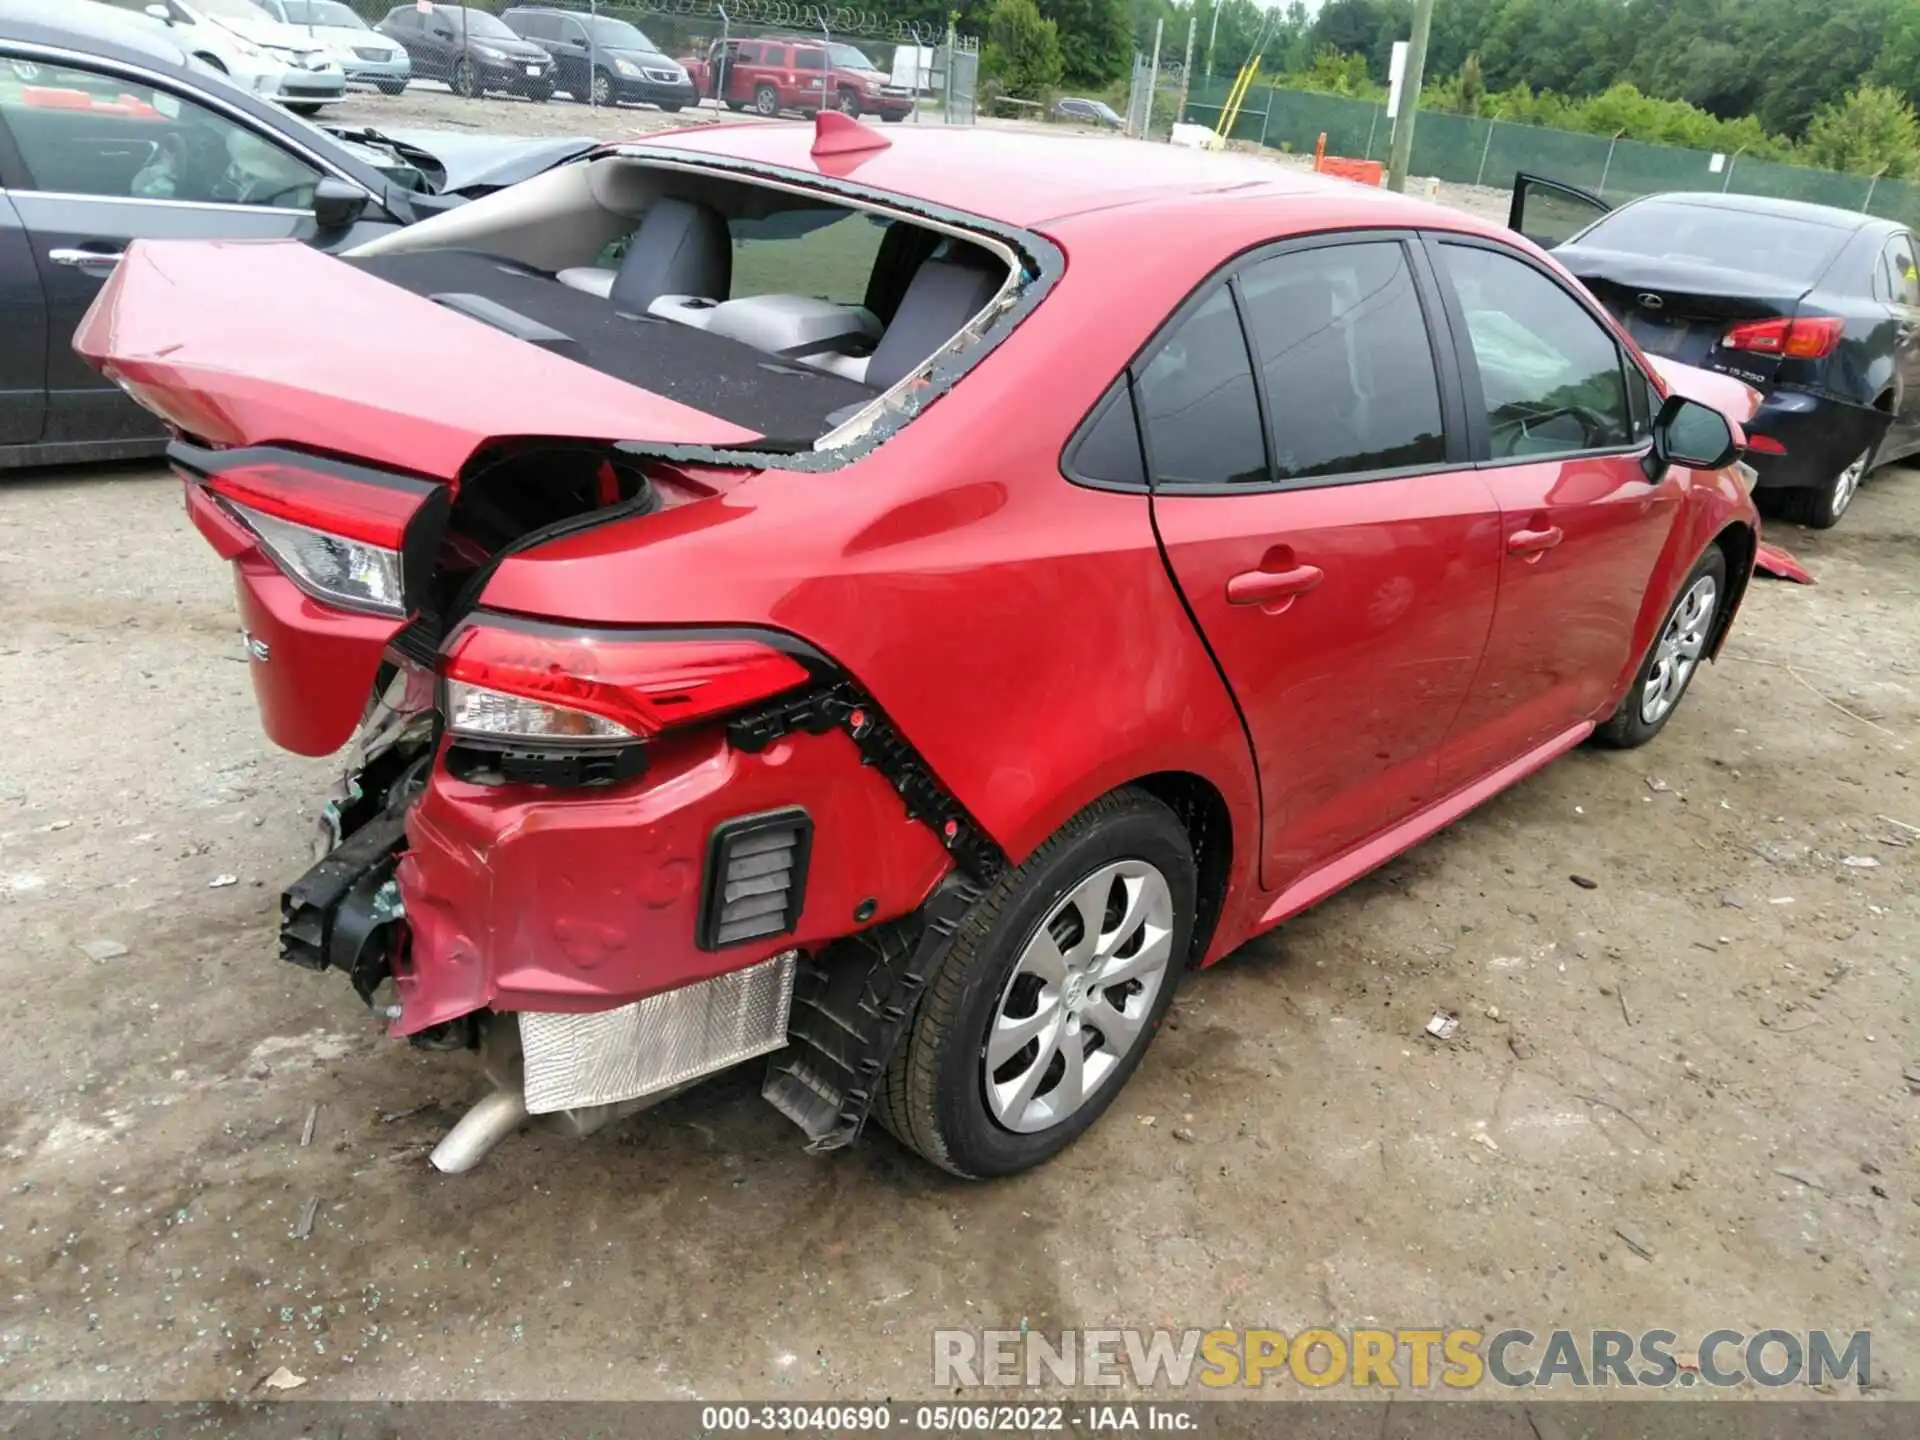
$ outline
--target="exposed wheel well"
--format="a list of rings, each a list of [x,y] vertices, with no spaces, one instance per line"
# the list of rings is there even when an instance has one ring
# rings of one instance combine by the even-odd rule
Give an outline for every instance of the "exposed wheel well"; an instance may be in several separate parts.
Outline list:
[[[200,52],[195,57],[220,73],[224,74],[228,73],[226,65],[216,56],[210,53]]]
[[[1131,782],[1171,808],[1186,830],[1196,859],[1198,904],[1189,963],[1197,963],[1206,953],[1224,904],[1232,862],[1232,821],[1224,798],[1212,784],[1201,777],[1187,772],[1162,772]]]
[[[1754,529],[1743,522],[1733,522],[1717,534],[1712,542],[1725,553],[1730,594],[1716,622],[1716,632],[1708,649],[1709,657],[1717,658],[1721,645],[1729,632],[1750,580],[1754,560],[1757,554],[1758,536]]]

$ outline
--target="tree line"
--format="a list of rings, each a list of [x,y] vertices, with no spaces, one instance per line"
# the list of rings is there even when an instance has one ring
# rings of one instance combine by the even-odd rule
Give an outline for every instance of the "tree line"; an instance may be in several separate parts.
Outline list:
[[[1519,0],[1436,0],[1422,106],[1459,113],[1779,159],[1892,177],[1920,176],[1920,0]],[[1411,32],[1413,0],[1330,0],[1311,16],[1301,0],[1273,9],[1245,0],[958,0],[922,0],[931,20],[948,18],[984,38],[983,70],[1009,93],[1039,97],[1057,90],[1123,95],[1133,51],[1151,48],[1156,22],[1162,25],[1164,57],[1179,60],[1192,20],[1196,35],[1195,70],[1228,77],[1257,52],[1272,84],[1373,98],[1383,96],[1392,46]]]

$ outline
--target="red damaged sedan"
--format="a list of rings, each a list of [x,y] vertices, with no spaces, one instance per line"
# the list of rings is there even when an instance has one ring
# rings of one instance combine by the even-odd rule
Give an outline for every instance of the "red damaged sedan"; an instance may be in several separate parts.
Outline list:
[[[619,146],[335,258],[297,244],[142,242],[130,248],[76,338],[80,351],[172,426],[191,519],[231,565],[265,728],[281,746],[313,756],[352,746],[316,862],[283,896],[285,958],[344,974],[398,1035],[428,1048],[477,1050],[494,1087],[442,1142],[435,1164],[460,1171],[531,1115],[580,1134],[728,1066],[766,1056],[765,1094],[822,1151],[851,1142],[871,1115],[935,1165],[977,1177],[1043,1162],[1092,1124],[1141,1062],[1181,978],[1338,889],[1584,741],[1633,747],[1657,735],[1724,638],[1753,570],[1757,526],[1739,446],[1752,394],[1682,368],[1659,373],[1581,287],[1530,243],[1458,213],[1231,155],[985,131],[879,132],[828,114],[817,125],[709,127]],[[330,322],[291,347],[279,318],[290,294]]]

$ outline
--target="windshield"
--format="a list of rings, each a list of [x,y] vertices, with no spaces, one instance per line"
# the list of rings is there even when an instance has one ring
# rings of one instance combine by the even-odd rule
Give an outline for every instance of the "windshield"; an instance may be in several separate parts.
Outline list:
[[[828,46],[828,52],[832,65],[836,68],[864,70],[876,70],[874,63],[860,50],[850,45],[836,43]]]
[[[607,47],[658,52],[660,48],[647,36],[635,26],[625,21],[608,18],[599,18],[592,29],[596,43]]]
[[[462,9],[458,7],[436,6],[436,14],[452,25],[456,34],[461,32],[463,14],[466,32],[470,37],[495,40],[516,40],[521,38],[492,13],[474,9]]]
[[[197,7],[204,15],[220,19],[254,22],[273,19],[267,12],[249,0],[196,0]]]
[[[370,29],[359,15],[338,0],[284,0],[284,10],[288,21],[294,25],[358,29]]]
[[[1824,273],[1848,238],[1849,231],[1817,221],[1667,200],[1656,199],[1628,206],[1603,218],[1577,240],[1579,247],[1605,249],[1655,258],[1774,276],[1810,285]]]

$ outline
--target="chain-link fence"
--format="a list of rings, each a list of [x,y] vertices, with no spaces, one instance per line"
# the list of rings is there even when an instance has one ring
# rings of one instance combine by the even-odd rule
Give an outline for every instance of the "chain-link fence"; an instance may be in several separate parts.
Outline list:
[[[664,54],[682,60],[706,60],[715,42],[780,37],[848,46],[860,54],[839,57],[847,64],[863,58],[888,78],[890,87],[910,92],[916,102],[911,117],[958,124],[973,124],[977,109],[979,41],[951,28],[897,18],[881,10],[806,4],[793,0],[600,0],[570,0],[556,7],[539,0],[467,0],[468,8],[498,14],[522,3],[632,23]],[[391,0],[344,0],[366,22],[374,26],[394,12],[413,8],[412,0],[397,5]]]
[[[1522,170],[1590,190],[1616,202],[1655,192],[1715,190],[1806,201],[1920,224],[1920,186],[1907,182],[1802,167],[1735,154],[1722,154],[1423,110],[1417,117],[1410,171],[1452,182],[1507,187]],[[1393,127],[1382,104],[1337,96],[1256,86],[1246,99],[1229,138],[1309,153],[1324,132],[1329,154],[1385,160]],[[1231,81],[1216,77],[1193,84],[1185,112],[1193,123],[1217,126]]]

